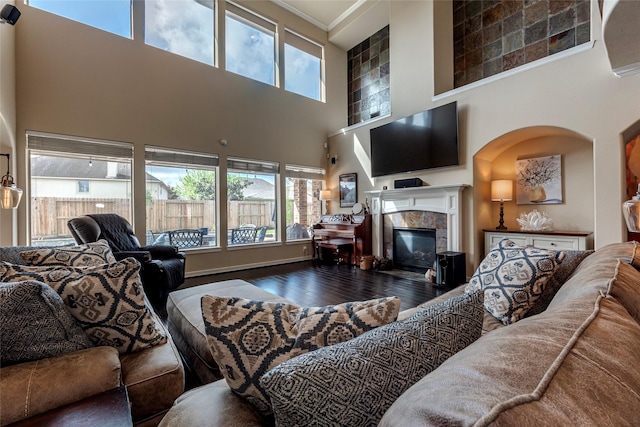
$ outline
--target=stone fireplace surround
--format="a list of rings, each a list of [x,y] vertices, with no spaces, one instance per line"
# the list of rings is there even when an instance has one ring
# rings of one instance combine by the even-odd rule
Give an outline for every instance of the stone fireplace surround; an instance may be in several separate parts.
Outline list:
[[[371,201],[373,254],[379,257],[386,256],[391,258],[393,247],[392,231],[394,226],[406,228],[436,228],[436,251],[459,251],[462,246],[461,241],[462,215],[462,192],[469,186],[464,184],[437,186],[425,186],[399,189],[366,191],[366,195]]]

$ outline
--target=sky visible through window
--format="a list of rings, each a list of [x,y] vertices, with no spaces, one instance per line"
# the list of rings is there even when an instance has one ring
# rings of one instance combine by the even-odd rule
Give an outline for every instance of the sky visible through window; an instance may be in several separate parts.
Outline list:
[[[145,43],[158,48],[210,65],[214,65],[214,11],[200,0],[145,0]],[[262,31],[228,15],[226,22],[226,43],[225,50],[227,70],[270,85],[275,85],[275,57],[274,36],[267,31]],[[131,0],[29,0],[29,5],[124,37],[131,38]],[[290,45],[285,45],[285,89],[313,99],[320,100],[320,59]]]

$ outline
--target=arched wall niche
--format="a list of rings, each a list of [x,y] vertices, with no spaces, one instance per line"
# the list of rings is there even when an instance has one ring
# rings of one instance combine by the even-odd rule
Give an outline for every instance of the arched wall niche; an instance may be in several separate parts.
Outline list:
[[[565,128],[546,126],[535,126],[515,130],[502,135],[489,142],[474,155],[473,197],[477,231],[476,246],[477,253],[484,253],[484,242],[483,229],[495,229],[499,219],[499,203],[490,202],[490,184],[493,179],[509,179],[514,181],[514,200],[504,203],[504,222],[509,230],[520,230],[517,219],[520,215],[536,209],[541,212],[546,212],[553,220],[555,230],[572,231],[594,231],[595,201],[593,140],[587,136]],[[517,160],[548,156],[560,154],[562,169],[562,204],[517,204],[515,182]]]

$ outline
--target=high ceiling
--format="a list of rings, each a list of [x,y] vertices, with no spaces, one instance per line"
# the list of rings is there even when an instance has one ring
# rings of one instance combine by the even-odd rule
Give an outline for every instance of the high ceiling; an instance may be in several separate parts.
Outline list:
[[[317,26],[325,30],[330,30],[358,7],[365,0],[272,0],[274,2],[300,16]]]

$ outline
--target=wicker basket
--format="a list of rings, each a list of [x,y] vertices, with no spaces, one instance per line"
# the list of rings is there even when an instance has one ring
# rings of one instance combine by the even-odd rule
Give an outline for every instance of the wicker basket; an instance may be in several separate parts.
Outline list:
[[[363,270],[367,270],[371,269],[373,265],[373,261],[375,260],[375,256],[371,255],[365,255],[360,258],[360,268]]]

